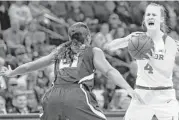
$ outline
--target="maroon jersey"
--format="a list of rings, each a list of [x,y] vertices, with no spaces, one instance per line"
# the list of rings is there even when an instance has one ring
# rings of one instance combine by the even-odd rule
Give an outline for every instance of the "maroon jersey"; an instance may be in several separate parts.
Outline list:
[[[71,82],[78,82],[87,84],[87,85],[92,87],[94,83],[94,79],[93,81],[94,76],[94,72],[93,57],[92,47],[89,47],[85,49],[82,55],[81,55],[74,60],[72,64],[64,64],[62,59],[59,64],[59,69],[57,71],[57,79],[55,80],[55,84],[61,84]]]

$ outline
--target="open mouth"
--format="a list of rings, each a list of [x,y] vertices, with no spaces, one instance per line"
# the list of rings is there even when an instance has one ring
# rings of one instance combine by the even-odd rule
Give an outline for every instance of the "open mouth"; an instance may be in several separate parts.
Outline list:
[[[150,26],[154,26],[154,22],[153,21],[149,21],[148,24]]]

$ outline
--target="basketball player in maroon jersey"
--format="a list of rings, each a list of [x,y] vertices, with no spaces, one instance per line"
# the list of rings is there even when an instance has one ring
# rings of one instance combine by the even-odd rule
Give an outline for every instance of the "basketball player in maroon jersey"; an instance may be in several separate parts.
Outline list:
[[[32,62],[27,63],[22,65],[18,67],[14,70],[8,69],[5,71],[1,71],[1,75],[5,76],[10,77],[23,74],[34,71],[47,66],[55,62],[55,70],[54,68],[55,75],[55,79],[54,84],[50,89],[44,96],[42,100],[42,104],[44,112],[41,117],[41,120],[106,120],[105,116],[100,110],[95,97],[92,92],[91,93],[94,83],[94,74],[95,70],[99,70],[111,80],[112,80],[119,86],[127,90],[132,97],[141,100],[138,96],[123,78],[119,72],[111,66],[105,58],[104,54],[100,48],[94,48],[90,47],[91,35],[88,27],[84,23],[78,22],[70,27],[68,32],[70,41],[61,45],[58,47],[48,55],[41,58]]]

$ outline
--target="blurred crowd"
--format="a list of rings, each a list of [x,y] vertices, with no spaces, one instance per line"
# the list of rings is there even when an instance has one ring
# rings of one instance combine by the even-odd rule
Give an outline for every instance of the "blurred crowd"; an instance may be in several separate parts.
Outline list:
[[[114,39],[123,37],[134,31],[146,31],[141,27],[146,6],[151,2],[145,1],[71,1],[5,1],[0,1],[0,67],[10,65],[13,69],[20,65],[31,61],[37,59],[42,56],[49,54],[55,47],[68,40],[68,27],[76,22],[85,22],[90,28],[92,35],[92,46],[98,47],[104,50],[107,59],[123,76],[130,85],[134,88],[137,74],[137,66],[135,61],[129,54],[127,48],[117,50],[113,52],[105,51],[104,46]],[[41,98],[51,85],[53,80],[54,80],[53,65],[41,70],[12,78],[0,77],[0,114],[15,113],[23,114],[32,113],[37,113],[41,112]],[[121,89],[109,80],[98,71],[96,71],[95,78],[95,87],[93,91],[97,98],[102,109],[107,110],[126,110],[130,102],[130,98],[127,94],[125,90]],[[176,25],[179,23],[179,14],[178,1],[162,1],[161,4],[165,6],[168,10],[171,32],[168,34],[175,39],[179,41],[179,26]],[[176,90],[177,97],[179,100],[179,60],[177,55],[176,60],[176,65],[174,70],[173,79]]]

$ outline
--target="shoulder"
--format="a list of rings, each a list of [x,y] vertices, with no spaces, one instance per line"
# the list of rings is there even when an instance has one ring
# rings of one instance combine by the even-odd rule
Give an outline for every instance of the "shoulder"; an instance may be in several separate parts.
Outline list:
[[[166,43],[167,41],[169,45],[170,43],[170,46],[176,46],[179,42],[179,41],[178,41],[167,35],[166,39]]]
[[[167,36],[166,40],[166,44],[171,48],[173,49],[171,50],[175,50],[179,51],[179,41],[172,38],[173,37]]]

